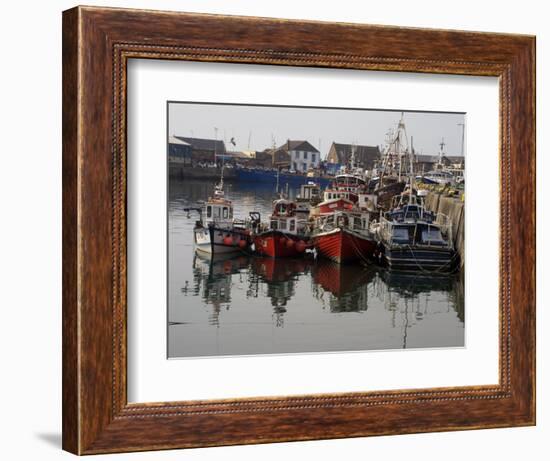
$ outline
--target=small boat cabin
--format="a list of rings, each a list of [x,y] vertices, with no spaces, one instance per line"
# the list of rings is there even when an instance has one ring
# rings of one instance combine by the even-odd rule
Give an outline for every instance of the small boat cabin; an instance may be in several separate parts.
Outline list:
[[[274,201],[273,211],[270,220],[269,227],[270,229],[292,234],[298,234],[303,232],[306,224],[305,220],[299,218],[296,213],[296,204],[293,202],[283,198]]]
[[[231,201],[225,198],[223,190],[220,186],[216,186],[213,197],[210,197],[203,207],[203,213],[204,224],[207,225],[212,223],[219,227],[227,227],[233,225],[233,206]]]
[[[330,187],[327,188],[324,193],[324,201],[343,199],[351,201],[355,203],[358,201],[360,193],[365,191],[366,187],[366,182],[360,177],[350,174],[337,175]]]
[[[366,212],[338,210],[331,213],[320,215],[316,221],[316,227],[322,232],[328,232],[337,228],[343,228],[360,233],[368,233],[370,221],[370,213]]]
[[[301,185],[299,194],[296,198],[297,201],[302,201],[311,202],[320,199],[320,187],[315,182],[309,181],[307,183]]]

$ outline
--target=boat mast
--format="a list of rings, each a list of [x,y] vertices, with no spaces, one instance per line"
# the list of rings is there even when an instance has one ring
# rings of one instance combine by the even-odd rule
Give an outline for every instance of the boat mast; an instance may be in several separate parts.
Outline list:
[[[409,154],[409,150],[408,141],[404,119],[404,112],[401,113],[401,118],[398,125],[398,132],[396,138],[396,149],[398,154],[399,164],[399,181],[401,181],[401,177],[403,172],[402,164],[403,166],[403,157]]]
[[[413,195],[414,174],[413,173],[413,157],[414,153],[413,142],[413,137],[411,136],[410,150],[409,153],[409,165],[410,173],[409,178],[410,184],[409,189],[410,187],[409,194],[409,203],[411,203]]]
[[[224,192],[223,191],[224,169],[224,163],[225,157],[226,156],[222,155],[222,159],[221,172],[220,182],[216,188],[215,194],[219,196],[223,196]],[[217,136],[218,128],[214,126],[215,138],[214,150],[215,156],[215,160],[217,163]]]
[[[439,143],[440,148],[439,155],[439,166],[440,168],[443,166],[443,162],[442,158],[443,158],[445,142],[443,137],[440,144]]]

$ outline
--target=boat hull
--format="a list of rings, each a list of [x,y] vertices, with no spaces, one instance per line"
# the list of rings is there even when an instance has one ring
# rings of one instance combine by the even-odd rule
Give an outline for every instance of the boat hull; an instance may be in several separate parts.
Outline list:
[[[386,266],[391,270],[410,272],[431,272],[450,273],[456,270],[458,266],[458,258],[456,252],[450,248],[423,248],[407,246],[405,247],[385,245],[383,253],[383,260]]]
[[[207,227],[195,227],[194,234],[195,248],[199,251],[208,254],[220,254],[246,252],[250,249],[251,241],[249,236],[244,230],[238,229],[230,229],[220,228],[213,226]]]
[[[242,168],[238,168],[234,170],[238,181],[243,182],[250,182],[258,184],[264,184],[270,187],[278,183],[283,184],[288,183],[294,186],[299,186],[305,184],[309,181],[313,181],[322,187],[326,187],[329,185],[332,178],[316,176],[312,177],[297,173],[280,173],[278,178],[277,171],[271,170],[267,171]]]
[[[278,231],[271,230],[257,235],[254,238],[254,247],[257,254],[274,258],[289,257],[296,257],[302,255],[307,247],[308,246],[306,241],[303,237]],[[303,244],[299,244],[299,242],[303,242]]]
[[[340,264],[361,260],[371,259],[376,248],[376,244],[374,240],[357,234],[341,228],[338,228],[332,231],[316,235],[313,239],[313,244],[319,255]]]

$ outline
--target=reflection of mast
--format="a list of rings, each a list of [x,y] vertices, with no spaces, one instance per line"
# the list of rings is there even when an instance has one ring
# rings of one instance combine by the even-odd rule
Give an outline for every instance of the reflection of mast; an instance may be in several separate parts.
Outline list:
[[[206,256],[196,252],[193,262],[193,270],[195,285],[193,291],[195,295],[201,294],[203,301],[207,304],[213,306],[209,318],[210,325],[219,325],[219,315],[224,304],[228,309],[231,302],[232,277],[245,267],[249,266],[249,259],[242,255],[236,257],[233,255]]]
[[[408,302],[406,297],[404,301],[405,303],[405,314],[404,312],[405,318],[403,336],[403,349],[407,349],[407,330],[409,325],[408,310]]]
[[[319,259],[312,268],[312,275],[315,287],[314,292],[315,297],[321,300],[325,294],[331,312],[355,312],[366,311],[368,308],[368,289],[377,272],[370,267],[357,267],[337,264],[331,261]]]
[[[273,310],[273,318],[277,327],[283,326],[284,316],[286,312],[286,307],[296,292],[296,284],[301,275],[305,274],[309,269],[310,261],[306,259],[282,259],[263,257],[256,257],[251,260],[250,270],[249,274],[250,278],[249,286],[254,287],[254,292],[257,293],[260,287],[265,284],[266,294],[270,299]]]

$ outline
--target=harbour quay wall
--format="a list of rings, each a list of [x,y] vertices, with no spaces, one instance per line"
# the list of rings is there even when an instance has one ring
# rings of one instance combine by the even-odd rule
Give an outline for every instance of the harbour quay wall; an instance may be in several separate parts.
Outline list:
[[[221,176],[221,168],[217,167],[209,167],[185,166],[176,162],[169,162],[169,178],[186,179],[214,179],[218,180]],[[224,168],[224,180],[236,179],[236,173],[234,169],[228,168]]]
[[[465,247],[464,236],[464,223],[465,219],[464,212],[464,201],[456,197],[450,197],[442,193],[430,192],[425,199],[425,205],[428,210],[445,215],[452,221],[452,236],[454,247],[459,254],[461,267],[464,266]]]

